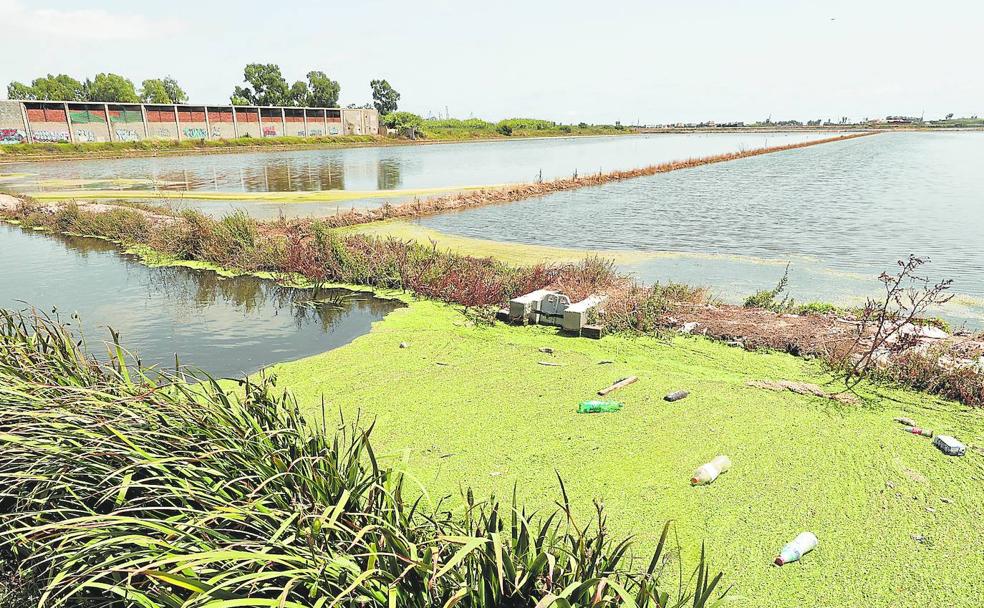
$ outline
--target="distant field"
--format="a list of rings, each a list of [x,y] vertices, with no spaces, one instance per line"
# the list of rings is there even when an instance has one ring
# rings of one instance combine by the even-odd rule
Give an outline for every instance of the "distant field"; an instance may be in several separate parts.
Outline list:
[[[891,418],[904,414],[933,429],[949,431],[972,446],[984,445],[984,413],[922,395],[886,388],[865,388],[869,402],[856,405],[747,387],[747,380],[788,379],[824,383],[830,380],[816,364],[782,354],[749,353],[699,338],[658,339],[609,337],[599,341],[565,338],[546,328],[476,327],[452,307],[419,301],[390,315],[371,332],[339,350],[272,368],[280,384],[296,393],[313,416],[320,416],[322,394],[329,414],[374,418],[376,445],[394,460],[407,456],[410,468],[436,499],[447,493],[457,503],[461,487],[508,496],[517,482],[525,499],[546,509],[556,497],[558,471],[583,513],[588,513],[591,498],[603,498],[610,511],[609,525],[618,533],[635,533],[643,544],[653,543],[664,521],[674,519],[688,568],[705,540],[714,566],[734,585],[729,606],[978,606],[984,590],[984,455],[975,447],[963,458],[946,458],[922,438],[904,434]],[[576,405],[616,379],[632,374],[640,381],[612,395],[627,405],[621,413],[602,415],[575,415]],[[780,547],[803,529],[817,533],[821,546],[801,562],[780,569],[769,565]],[[720,453],[730,455],[735,466],[710,487],[692,488],[687,481],[695,467]],[[661,398],[677,388],[691,391],[690,398],[671,404]],[[541,366],[540,361],[560,363],[560,367]]]

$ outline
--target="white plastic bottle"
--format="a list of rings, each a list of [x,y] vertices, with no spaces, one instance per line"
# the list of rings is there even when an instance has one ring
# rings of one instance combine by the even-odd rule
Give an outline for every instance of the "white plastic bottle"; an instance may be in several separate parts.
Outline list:
[[[798,561],[802,556],[811,551],[818,545],[818,539],[812,532],[802,532],[791,542],[784,546],[780,554],[775,560],[776,565],[781,566],[787,563]]]
[[[729,470],[732,464],[729,458],[724,455],[719,455],[709,462],[700,466],[695,472],[691,480],[692,485],[703,485],[711,483],[721,474]]]

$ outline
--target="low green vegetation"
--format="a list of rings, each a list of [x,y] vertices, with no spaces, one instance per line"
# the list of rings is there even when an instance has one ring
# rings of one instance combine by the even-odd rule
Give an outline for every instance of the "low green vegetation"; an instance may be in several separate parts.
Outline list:
[[[566,125],[544,120],[515,118],[502,120],[496,123],[475,118],[469,119],[421,119],[420,131],[425,138],[438,140],[443,139],[456,140],[479,139],[502,137],[538,137],[580,135],[610,135],[627,133],[627,130],[619,125],[590,125],[583,123],[576,125]]]
[[[371,333],[338,350],[272,368],[271,373],[297,396],[303,411],[318,419],[323,408],[332,416],[361,414],[375,422],[374,437],[380,455],[404,461],[432,505],[467,484],[480,494],[508,495],[516,482],[531,505],[548,509],[557,495],[556,473],[563,477],[580,516],[591,514],[590,498],[604,499],[613,533],[635,535],[643,546],[656,546],[663,520],[674,520],[685,559],[696,558],[702,538],[713,550],[713,566],[723,569],[734,583],[727,604],[738,606],[897,606],[901,597],[907,605],[973,607],[984,594],[984,538],[977,524],[984,515],[984,412],[887,385],[861,384],[859,404],[746,386],[749,380],[809,381],[834,392],[838,386],[819,364],[778,353],[751,353],[704,339],[610,336],[598,341],[562,337],[550,328],[475,324],[450,305],[416,300],[376,325]],[[925,427],[953,434],[972,447],[964,458],[945,457],[925,439],[901,432],[894,416],[909,416]],[[628,374],[640,380],[611,395],[626,406],[615,414],[576,415],[577,404]],[[818,534],[820,547],[797,564],[777,569],[770,563],[783,544],[805,529]],[[695,468],[719,454],[729,455],[735,466],[710,486],[693,488],[688,481]],[[666,404],[661,397],[681,388],[692,393],[686,400]],[[457,510],[465,508],[460,498],[452,503]]]
[[[631,541],[612,536],[604,507],[600,504],[583,516],[575,513],[562,484],[554,491],[558,506],[534,512],[522,505],[517,487],[506,503],[463,490],[463,507],[454,511],[419,497],[426,492],[399,462],[374,451],[369,429],[304,417],[293,399],[275,389],[270,379],[226,389],[205,377],[197,386],[182,378],[147,378],[117,349],[111,366],[89,359],[76,337],[54,322],[0,311],[0,572],[0,606],[15,608],[29,605],[173,608],[178,606],[383,607],[632,606],[651,608],[715,606],[728,589],[700,556],[693,571],[681,571],[665,525],[659,546],[642,554]]]

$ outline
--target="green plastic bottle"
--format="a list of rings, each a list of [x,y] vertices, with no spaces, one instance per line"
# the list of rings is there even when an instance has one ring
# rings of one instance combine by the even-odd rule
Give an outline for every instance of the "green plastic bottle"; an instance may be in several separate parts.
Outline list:
[[[578,407],[578,414],[591,413],[604,413],[617,412],[623,408],[623,404],[619,402],[609,401],[590,400],[581,402]]]

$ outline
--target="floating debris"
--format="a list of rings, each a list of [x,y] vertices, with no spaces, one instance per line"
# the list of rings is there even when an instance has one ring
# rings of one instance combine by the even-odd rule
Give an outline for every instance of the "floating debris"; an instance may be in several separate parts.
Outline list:
[[[671,393],[665,396],[663,400],[670,402],[674,402],[686,398],[689,394],[689,392],[684,390],[680,390]]]
[[[947,455],[956,456],[964,456],[966,451],[966,446],[952,436],[942,435],[937,435],[932,444],[937,447],[940,451]]]
[[[784,547],[774,562],[776,566],[779,566],[800,560],[802,556],[813,550],[818,544],[818,538],[811,532],[802,532],[791,542]]]
[[[613,401],[606,401],[590,400],[579,403],[578,414],[595,413],[610,413],[620,411],[624,406],[622,403]]]
[[[619,380],[610,386],[600,390],[596,393],[600,396],[604,396],[614,391],[634,383],[639,379],[635,376],[630,376]]]
[[[719,455],[709,462],[702,465],[696,470],[691,479],[691,485],[706,485],[712,483],[721,474],[729,470],[732,464],[730,459],[724,455]]]

